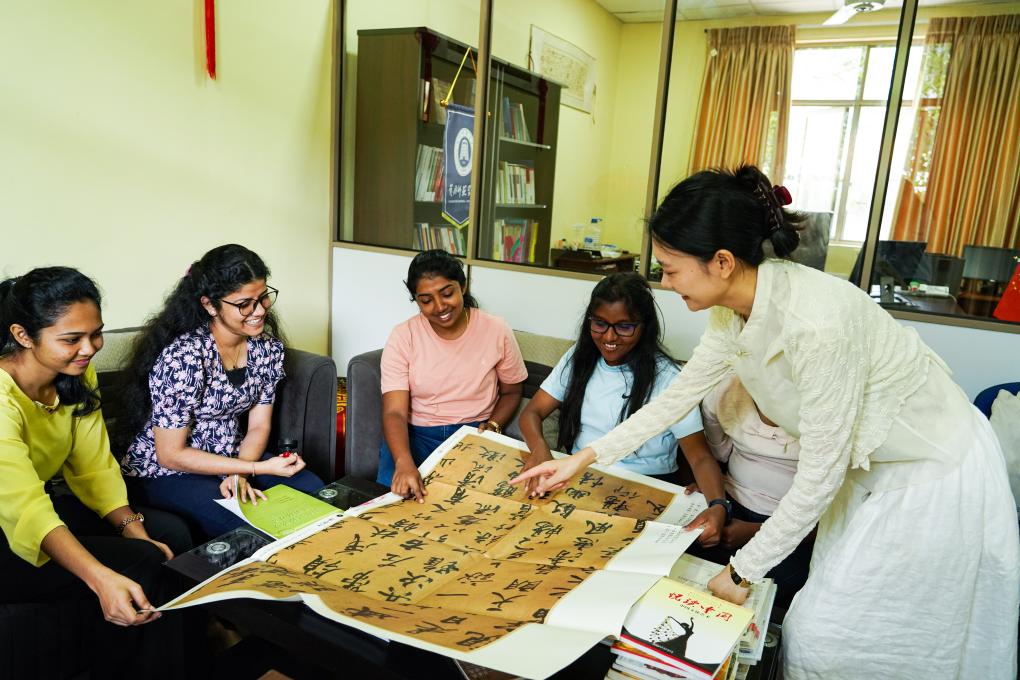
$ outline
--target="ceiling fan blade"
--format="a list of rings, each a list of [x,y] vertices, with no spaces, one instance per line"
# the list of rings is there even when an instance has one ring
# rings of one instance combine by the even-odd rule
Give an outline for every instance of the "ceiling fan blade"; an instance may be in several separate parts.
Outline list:
[[[854,6],[850,5],[845,5],[823,22],[823,25],[838,25],[843,24],[849,20],[853,16],[858,13]]]

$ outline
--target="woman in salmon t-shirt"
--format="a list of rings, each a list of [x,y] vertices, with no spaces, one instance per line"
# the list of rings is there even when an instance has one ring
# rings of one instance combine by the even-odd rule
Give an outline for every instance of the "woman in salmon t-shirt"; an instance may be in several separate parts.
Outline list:
[[[446,251],[430,250],[419,253],[411,262],[405,284],[420,312],[393,329],[383,351],[381,366],[384,441],[381,447],[377,482],[390,486],[392,492],[424,502],[425,490],[417,468],[439,445],[463,424],[499,432],[512,418],[521,400],[527,370],[512,331],[504,320],[480,310],[466,289],[466,279],[460,262]]]

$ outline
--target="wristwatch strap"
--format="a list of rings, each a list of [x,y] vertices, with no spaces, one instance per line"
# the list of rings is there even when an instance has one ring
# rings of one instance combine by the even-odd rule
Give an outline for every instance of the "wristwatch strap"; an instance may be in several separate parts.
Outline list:
[[[747,579],[745,579],[739,575],[731,563],[729,565],[730,575],[733,583],[739,587],[750,588],[751,584]]]
[[[708,506],[710,508],[717,505],[721,505],[725,511],[725,524],[727,525],[731,523],[732,519],[732,504],[728,499],[722,498],[717,498],[709,501]]]

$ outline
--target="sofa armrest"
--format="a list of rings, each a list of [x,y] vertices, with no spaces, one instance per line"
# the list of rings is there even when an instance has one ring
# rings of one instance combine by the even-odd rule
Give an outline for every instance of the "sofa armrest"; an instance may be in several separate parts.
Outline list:
[[[301,452],[309,468],[327,483],[335,479],[336,435],[336,410],[337,376],[335,364],[331,358],[299,350],[288,348],[285,353],[284,368],[286,375],[278,387],[273,413],[273,426],[269,447],[274,448],[281,439],[295,439],[300,442]]]
[[[374,481],[377,476],[380,447],[383,440],[382,426],[381,360],[382,349],[354,356],[348,364],[347,373],[348,405],[345,444],[345,474]]]

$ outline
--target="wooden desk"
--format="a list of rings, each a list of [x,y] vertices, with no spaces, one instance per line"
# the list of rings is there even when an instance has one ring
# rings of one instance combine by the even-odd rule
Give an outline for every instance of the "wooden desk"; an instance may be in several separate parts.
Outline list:
[[[635,255],[628,253],[615,257],[592,257],[591,252],[582,250],[572,250],[552,249],[550,257],[553,267],[573,271],[591,273],[606,274],[620,272],[634,271]]]
[[[996,295],[984,293],[962,291],[959,295],[959,302],[965,313],[972,316],[987,317],[991,317],[1000,299],[1001,295]]]
[[[958,304],[957,299],[950,296],[935,296],[915,294],[905,291],[897,291],[895,295],[899,301],[892,303],[880,303],[879,285],[872,285],[871,297],[884,308],[889,310],[914,311],[953,315],[960,315],[968,313],[961,307],[962,299],[961,294],[961,304]]]

